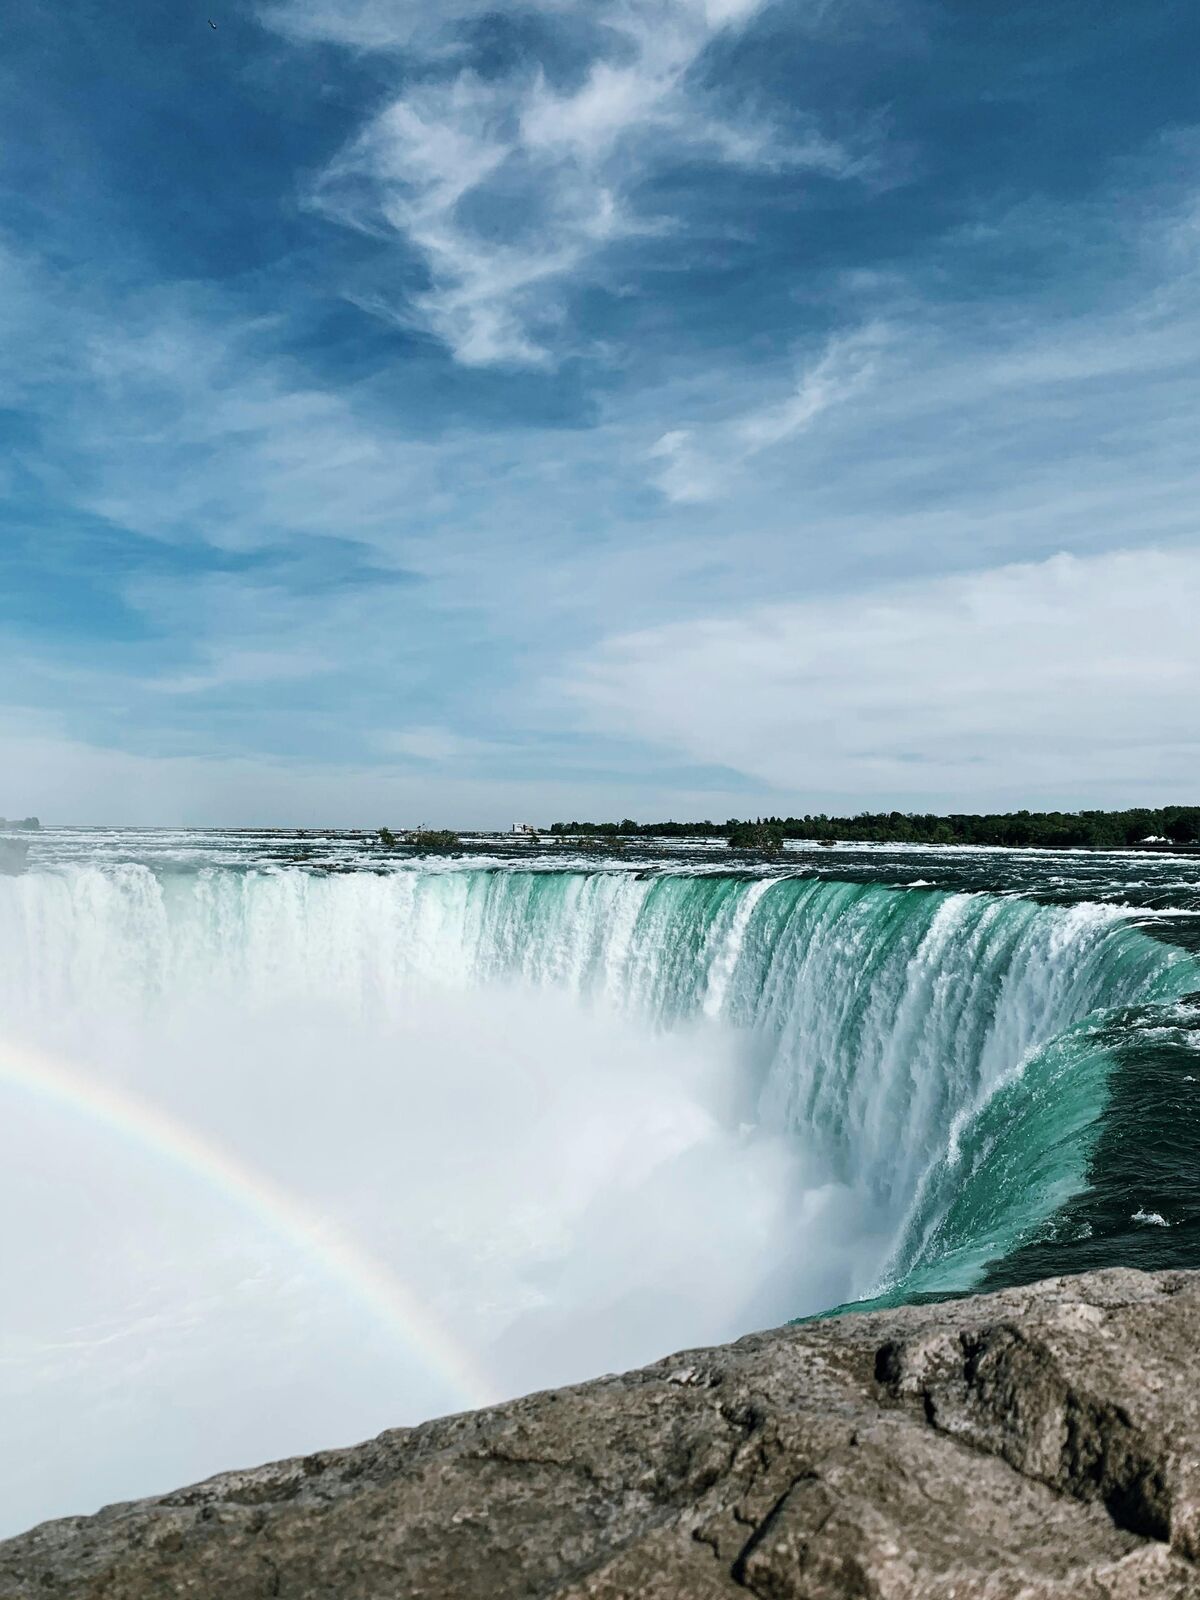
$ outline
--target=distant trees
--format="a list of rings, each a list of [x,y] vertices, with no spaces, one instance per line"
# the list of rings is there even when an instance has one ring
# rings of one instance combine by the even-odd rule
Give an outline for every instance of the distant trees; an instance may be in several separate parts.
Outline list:
[[[863,812],[848,817],[813,814],[688,822],[675,821],[639,823],[627,817],[618,822],[554,822],[545,835],[532,830],[523,838],[534,847],[550,842],[586,854],[623,854],[631,840],[657,837],[725,840],[730,848],[775,854],[788,839],[854,843],[881,842],[1052,848],[1124,848],[1160,840],[1164,846],[1200,847],[1200,806],[1132,807],[1119,811],[1037,812],[1026,810],[990,814]],[[398,834],[385,826],[376,833],[382,848],[434,852],[464,849],[460,836],[452,830],[419,828]],[[36,818],[7,827],[37,827]]]
[[[457,849],[461,847],[461,839],[458,833],[451,830],[420,829],[408,835],[407,842],[419,851],[432,852]]]
[[[459,834],[451,830],[417,829],[398,836],[389,828],[381,827],[378,831],[378,839],[384,849],[391,850],[404,846],[423,852],[433,852],[460,849],[461,841]]]
[[[845,841],[955,843],[994,846],[1068,848],[1072,847],[1121,848],[1157,838],[1180,844],[1193,843],[1200,835],[1200,807],[1132,808],[1123,811],[1035,812],[1027,810],[996,814],[935,814],[863,813],[853,817],[788,818],[783,825],[789,837],[837,838]]]
[[[581,821],[555,822],[548,831],[554,835],[585,835],[609,838],[616,837],[705,837],[722,838],[726,836],[729,824],[710,822],[682,822],[670,821],[640,824],[626,817],[619,823],[600,823]]]
[[[1200,845],[1200,806],[1174,806],[1106,811],[1099,810],[937,815],[893,811],[839,817],[823,814],[725,821],[637,823],[627,818],[618,823],[555,822],[550,831],[554,835],[584,834],[594,838],[664,837],[725,838],[732,848],[776,850],[785,838],[825,841],[966,844],[998,846],[1122,848],[1157,839],[1184,846]]]
[[[754,850],[761,853],[776,854],[782,849],[784,837],[783,828],[780,824],[760,819],[755,822],[738,822],[730,830],[727,842],[730,848]]]
[[[626,850],[626,843],[624,838],[614,834],[586,835],[569,841],[567,848],[578,853],[594,855],[623,855]]]

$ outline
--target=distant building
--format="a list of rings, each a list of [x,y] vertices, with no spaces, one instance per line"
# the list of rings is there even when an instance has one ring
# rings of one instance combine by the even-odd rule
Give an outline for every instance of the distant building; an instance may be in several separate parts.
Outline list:
[[[527,823],[514,823],[511,831],[515,834],[532,834],[538,832],[537,826]]]

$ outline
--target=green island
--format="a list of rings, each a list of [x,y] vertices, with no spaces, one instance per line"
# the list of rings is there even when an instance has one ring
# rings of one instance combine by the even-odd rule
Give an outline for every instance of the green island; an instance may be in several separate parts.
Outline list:
[[[386,826],[379,829],[377,835],[380,844],[386,851],[404,847],[421,852],[456,850],[462,846],[459,833],[449,830],[419,828],[396,834]]]

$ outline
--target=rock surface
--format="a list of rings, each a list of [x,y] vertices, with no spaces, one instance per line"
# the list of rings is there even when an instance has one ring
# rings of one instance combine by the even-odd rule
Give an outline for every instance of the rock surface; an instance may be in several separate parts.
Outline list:
[[[1145,1274],[1114,1270],[956,1302],[857,1315],[750,1336],[730,1346],[688,1353],[638,1371],[383,1435],[364,1445],[221,1476],[187,1490],[51,1523],[0,1546],[2,1600],[145,1600],[276,1597],[286,1600],[497,1600],[552,1596],[562,1600],[714,1600],[748,1593],[764,1600],[1198,1600],[1200,1577],[1200,1273]]]

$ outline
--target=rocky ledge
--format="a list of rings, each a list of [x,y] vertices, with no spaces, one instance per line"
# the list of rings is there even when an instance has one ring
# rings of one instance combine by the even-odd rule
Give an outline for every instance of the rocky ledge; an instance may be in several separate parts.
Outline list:
[[[0,1547],[2,1600],[143,1600],[278,1597],[288,1600],[505,1600],[509,1597],[699,1600],[749,1593],[765,1600],[1051,1600],[1198,1600],[1200,1585],[1200,1274],[1113,1270],[955,1302],[856,1315],[751,1336],[727,1347],[691,1352],[637,1371],[382,1435],[371,1443],[217,1477],[187,1490],[45,1525]]]

